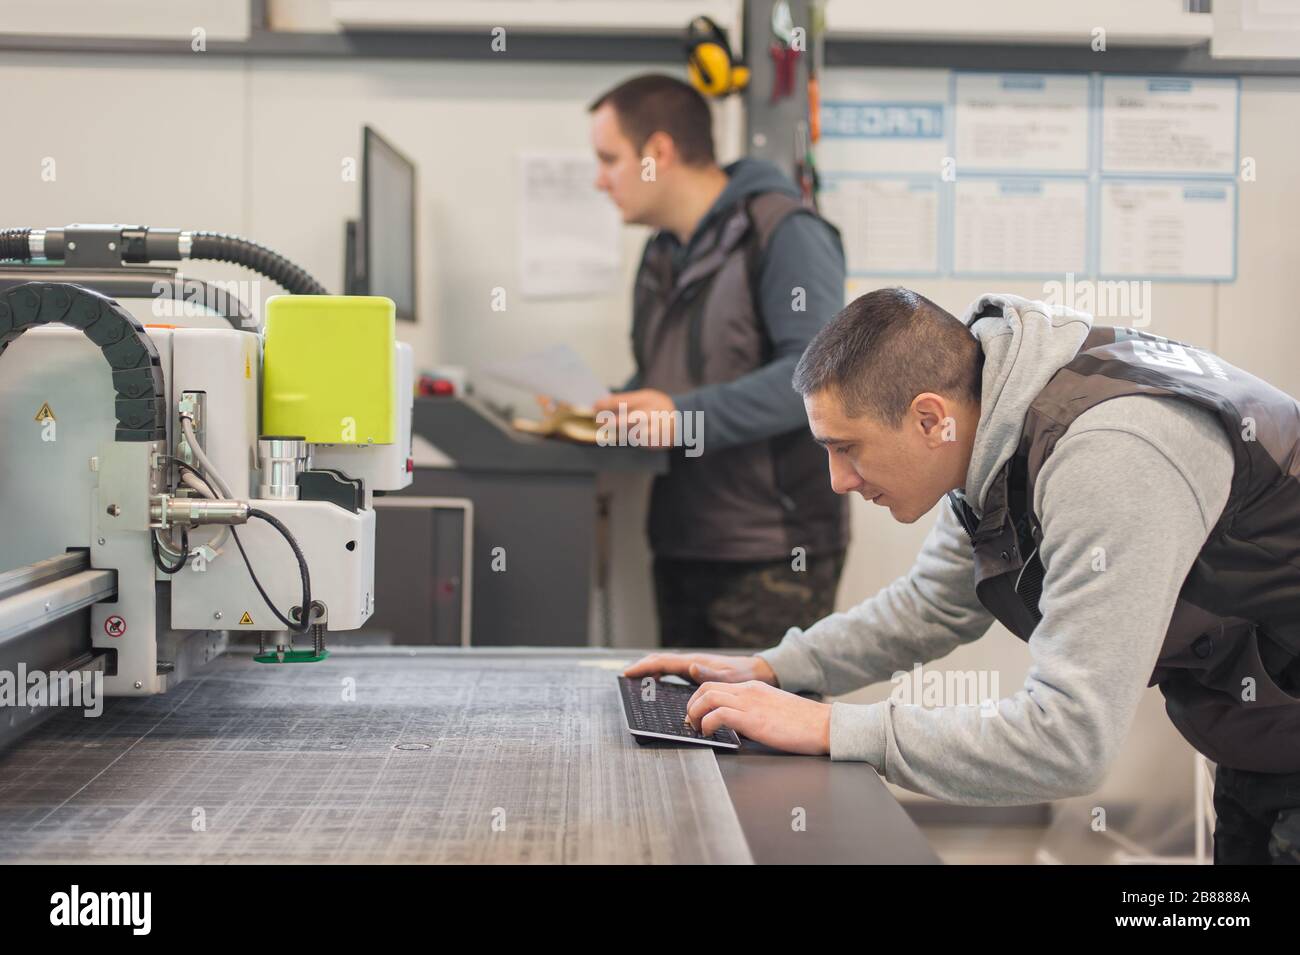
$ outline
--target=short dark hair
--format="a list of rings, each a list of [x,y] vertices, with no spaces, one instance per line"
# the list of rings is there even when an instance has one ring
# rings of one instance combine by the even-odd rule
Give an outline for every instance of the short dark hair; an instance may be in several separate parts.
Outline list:
[[[687,83],[664,74],[644,74],[628,80],[602,94],[588,106],[590,113],[609,103],[617,116],[620,128],[638,151],[642,148],[653,133],[662,131],[672,139],[684,163],[694,166],[715,162],[711,115],[708,105],[701,94]]]
[[[797,364],[792,386],[804,397],[829,389],[837,393],[849,418],[866,413],[894,428],[900,425],[914,398],[925,391],[978,404],[984,355],[976,338],[962,322],[929,300],[911,290],[896,287],[875,290],[852,301],[815,335]]]

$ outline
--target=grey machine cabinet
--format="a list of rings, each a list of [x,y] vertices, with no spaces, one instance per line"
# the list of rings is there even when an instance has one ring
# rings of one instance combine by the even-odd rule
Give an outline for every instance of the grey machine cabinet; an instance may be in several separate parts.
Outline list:
[[[472,589],[472,550],[467,536],[473,532],[473,505],[469,500],[395,495],[376,498],[376,595],[374,616],[364,625],[365,637],[387,644],[404,645],[468,646],[472,618],[466,596]]]
[[[574,646],[588,643],[590,599],[597,530],[597,473],[612,471],[664,472],[668,455],[639,448],[586,446],[519,433],[471,396],[417,397],[412,430],[448,459],[446,466],[416,466],[412,486],[390,495],[377,506],[376,616],[364,630],[391,632],[393,643],[454,645],[461,642],[447,587],[459,578],[448,565],[459,550],[463,526],[438,511],[383,506],[407,499],[464,499],[472,502],[472,566],[467,576],[472,580],[471,644],[478,646]]]

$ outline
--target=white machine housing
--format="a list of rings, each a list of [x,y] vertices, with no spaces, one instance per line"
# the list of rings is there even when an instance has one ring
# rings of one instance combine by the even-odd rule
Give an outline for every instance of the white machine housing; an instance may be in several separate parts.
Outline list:
[[[166,442],[115,442],[114,388],[103,354],[78,330],[62,326],[32,328],[9,345],[0,365],[0,573],[78,548],[89,548],[91,567],[117,571],[117,600],[90,606],[92,647],[116,650],[116,671],[104,679],[108,695],[145,695],[164,691],[181,676],[174,661],[185,643],[204,660],[223,652],[230,631],[285,631],[258,593],[230,534],[212,559],[197,559],[171,577],[154,566],[150,506],[167,490],[168,455],[183,456],[177,407],[183,393],[202,392],[199,441],[233,496],[282,520],[297,540],[309,566],[313,601],[325,605],[322,623],[329,631],[357,629],[374,613],[375,516],[370,492],[409,486],[414,365],[409,345],[397,344],[399,441],[392,445],[314,448],[313,467],[328,467],[365,480],[365,498],[356,511],[327,501],[249,499],[257,486],[261,342],[258,334],[233,328],[145,326],[159,353],[170,410]],[[266,522],[253,520],[236,528],[259,579],[281,614],[301,603],[299,566],[287,542]],[[210,525],[189,530],[191,552],[223,535],[222,527]]]

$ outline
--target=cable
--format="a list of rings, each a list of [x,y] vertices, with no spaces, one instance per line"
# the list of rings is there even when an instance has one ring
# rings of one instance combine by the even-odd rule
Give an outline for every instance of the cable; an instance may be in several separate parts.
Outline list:
[[[181,482],[190,487],[209,499],[219,499],[211,484],[206,480],[200,471],[191,464],[176,456],[164,454],[158,456],[171,460],[181,472]]]
[[[279,621],[288,629],[297,633],[306,633],[310,628],[314,619],[311,610],[310,578],[306,560],[296,540],[286,526],[272,515],[259,509],[251,508],[248,513],[250,519],[256,517],[272,525],[285,539],[293,551],[298,561],[302,582],[301,622],[295,625],[275,607],[253,569],[238,534],[232,526],[231,532],[254,584],[265,603]]]
[[[293,632],[306,633],[310,628],[315,617],[309,610],[304,612],[302,623],[294,624],[275,607],[252,567],[251,562],[234,527],[224,525],[223,534],[227,531],[233,536],[251,579],[266,605],[283,625]],[[287,541],[298,561],[302,582],[302,608],[310,608],[311,604],[309,572],[305,558],[296,540],[286,526],[271,514],[257,509],[249,509],[249,518],[259,518],[272,525]],[[183,461],[166,454],[175,461],[185,472],[182,479],[185,483],[210,499],[215,499],[216,495],[194,468]],[[182,568],[189,556],[187,532],[182,527],[182,538],[185,557],[175,570],[168,570],[158,557],[156,533],[154,538],[155,560],[166,572],[174,573]],[[224,538],[220,535],[210,546],[219,547]],[[191,448],[197,447],[197,442],[191,438]]]
[[[218,499],[210,484],[209,484],[195,471],[186,467],[183,472],[181,478],[181,482],[192,489],[198,492],[205,498],[210,500],[214,500]]]
[[[161,528],[156,528],[152,530],[156,546],[167,559],[172,560],[184,558],[186,552],[181,549],[180,545],[172,542],[170,532],[178,529],[178,525],[172,525],[166,538],[161,535]]]
[[[158,457],[169,460],[174,463],[177,467],[185,469],[197,475],[199,474],[198,470],[191,464],[183,459],[175,455],[159,452]]]
[[[194,431],[192,419],[187,415],[180,415],[180,421],[182,430],[192,454],[202,467],[206,478],[220,490],[226,499],[234,499],[235,497],[226,483],[217,472],[212,463],[201,446]]]
[[[180,562],[169,566],[163,560],[160,550],[160,544],[156,529],[151,535],[152,552],[155,564],[158,568],[169,575],[177,573],[185,567],[190,557],[188,542],[188,534],[186,529],[181,527],[181,540],[182,556]]]
[[[173,455],[159,453],[160,457],[170,460],[182,471],[181,482],[190,487],[209,499],[219,499],[217,494],[196,468],[182,459]],[[201,546],[205,546],[213,550],[215,554],[220,554],[230,534],[230,527],[226,525],[221,525],[216,536]]]
[[[189,554],[188,547],[176,545],[171,538],[178,525],[173,525],[167,529],[168,533],[165,543],[159,533],[160,529],[153,529],[153,539],[151,546],[154,552],[155,564],[161,569],[167,570],[164,564],[159,558],[159,551],[166,554],[168,558],[176,557],[181,559],[181,563],[177,565],[178,569],[183,566]],[[159,453],[159,457],[172,459],[178,464],[185,463],[170,455]]]
[[[274,606],[253,569],[242,542],[234,528],[229,528],[251,578],[263,600],[280,623],[293,632],[306,633],[312,625],[310,578],[307,563],[302,551],[289,529],[273,515],[256,508],[249,508],[248,519],[258,518],[272,525],[288,543],[297,558],[302,582],[301,622],[295,625]],[[200,445],[193,428],[192,418],[183,414],[180,418],[181,427],[191,452],[204,470],[203,478],[216,485],[227,499],[235,498],[228,486],[215,469]]]
[[[177,462],[183,469],[182,482],[187,486],[197,491],[206,498],[214,500],[218,497],[208,483],[191,467],[183,462]],[[209,548],[216,554],[220,554],[231,532],[230,525],[221,525],[216,536],[203,545]]]

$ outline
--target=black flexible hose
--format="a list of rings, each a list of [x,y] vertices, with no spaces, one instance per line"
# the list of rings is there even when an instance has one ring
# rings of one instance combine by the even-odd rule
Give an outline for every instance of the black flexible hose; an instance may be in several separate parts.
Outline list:
[[[32,230],[27,228],[0,230],[0,260],[11,260],[28,261],[30,257],[29,237]]]
[[[274,281],[292,294],[325,295],[328,291],[304,269],[268,247],[236,235],[214,232],[192,232],[188,258],[228,262],[246,267]],[[137,248],[136,253],[126,253],[126,261],[136,263],[179,258],[178,243],[181,233],[177,230],[146,230],[132,230],[131,239],[123,238],[123,248]],[[0,230],[0,260],[30,261],[30,228]]]
[[[278,253],[260,244],[236,235],[212,232],[193,232],[189,258],[229,262],[249,268],[273,280],[291,294],[322,295],[328,294],[326,289],[303,269]]]

